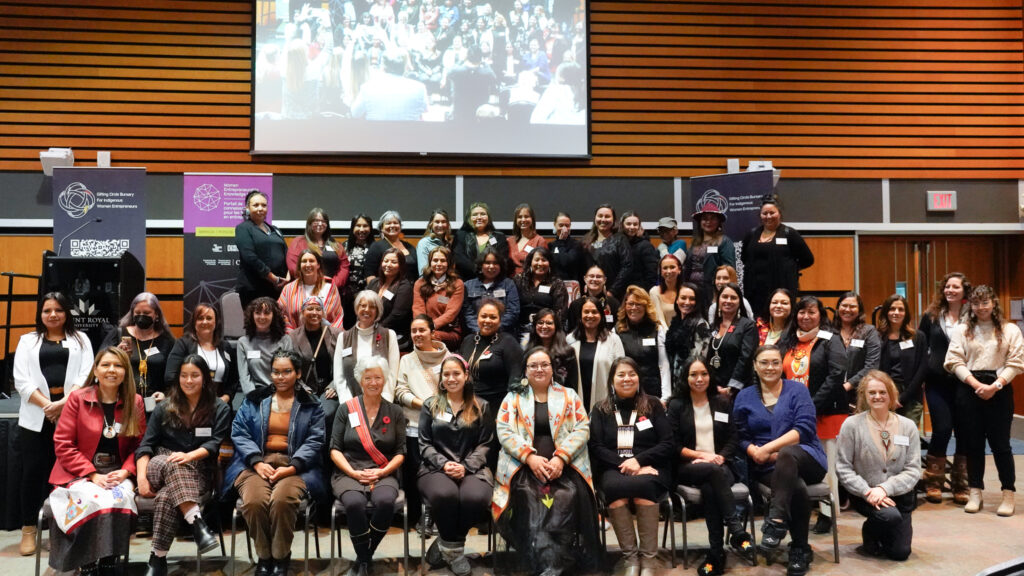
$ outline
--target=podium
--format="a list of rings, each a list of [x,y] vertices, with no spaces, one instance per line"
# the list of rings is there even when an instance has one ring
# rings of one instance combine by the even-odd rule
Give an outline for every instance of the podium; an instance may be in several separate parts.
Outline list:
[[[125,252],[119,257],[104,258],[58,256],[50,250],[43,254],[42,278],[40,288],[40,297],[47,292],[55,291],[62,292],[72,301],[76,327],[88,336],[93,347],[97,351],[109,326],[117,323],[119,319],[128,309],[134,297],[145,289],[145,270],[131,253]]]

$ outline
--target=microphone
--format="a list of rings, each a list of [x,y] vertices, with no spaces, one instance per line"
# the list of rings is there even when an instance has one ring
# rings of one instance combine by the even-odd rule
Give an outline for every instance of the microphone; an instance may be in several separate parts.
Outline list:
[[[101,217],[97,217],[86,222],[62,238],[59,243],[56,253],[57,256],[60,256],[62,246],[65,241],[72,236],[86,227],[94,223],[98,223],[103,221]]]

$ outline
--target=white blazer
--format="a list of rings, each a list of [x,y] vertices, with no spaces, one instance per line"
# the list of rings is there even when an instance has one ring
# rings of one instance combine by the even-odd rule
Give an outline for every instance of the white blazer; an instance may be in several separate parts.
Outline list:
[[[29,399],[34,391],[38,390],[49,400],[49,389],[39,364],[39,353],[43,337],[33,331],[21,337],[16,349],[13,369],[15,387],[20,397],[19,426],[35,432],[41,431],[45,417],[43,409],[35,404],[30,403]],[[63,342],[69,351],[68,362],[64,385],[66,398],[73,389],[82,386],[90,375],[93,363],[93,353],[90,341],[84,333],[80,333],[81,343],[74,337],[66,338]]]
[[[624,349],[620,339],[614,332],[609,332],[605,341],[598,341],[596,346],[592,378],[591,382],[583,382],[583,376],[580,372],[581,386],[590,386],[590,406],[586,406],[588,413],[599,402],[607,396],[607,384],[612,363],[617,359],[625,356]],[[578,364],[581,345],[575,338],[570,336],[570,344],[575,351]],[[579,397],[584,398],[582,390],[578,390]]]

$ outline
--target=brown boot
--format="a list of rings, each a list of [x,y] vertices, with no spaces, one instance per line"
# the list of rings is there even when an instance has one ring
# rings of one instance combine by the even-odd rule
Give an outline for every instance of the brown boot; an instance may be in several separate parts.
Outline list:
[[[35,526],[22,526],[22,536],[19,548],[19,553],[23,556],[29,556],[35,554],[36,550],[36,546],[37,530]]]
[[[639,535],[639,548],[641,560],[641,571],[640,576],[655,576],[658,566],[658,554],[659,544],[658,540],[659,506],[655,505],[644,506],[636,505],[637,531]]]
[[[963,505],[967,504],[969,497],[967,466],[967,460],[966,455],[955,455],[953,467],[951,475],[951,488],[954,502],[959,505]]]
[[[621,551],[623,555],[623,562],[627,576],[637,576],[640,568],[638,553],[636,534],[633,521],[633,516],[628,506],[621,506],[616,508],[609,508],[607,515],[615,533]]]
[[[944,456],[930,455],[927,455],[927,467],[924,473],[924,477],[926,488],[926,501],[934,503],[942,503],[942,490],[945,477],[945,472],[946,460]]]

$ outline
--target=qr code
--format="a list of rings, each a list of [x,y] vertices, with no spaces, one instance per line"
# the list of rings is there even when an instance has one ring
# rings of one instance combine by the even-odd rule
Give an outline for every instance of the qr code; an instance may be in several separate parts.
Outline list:
[[[74,257],[117,257],[129,249],[130,243],[128,239],[111,239],[107,240],[89,239],[83,239],[79,240],[73,239],[70,242],[70,255]]]

